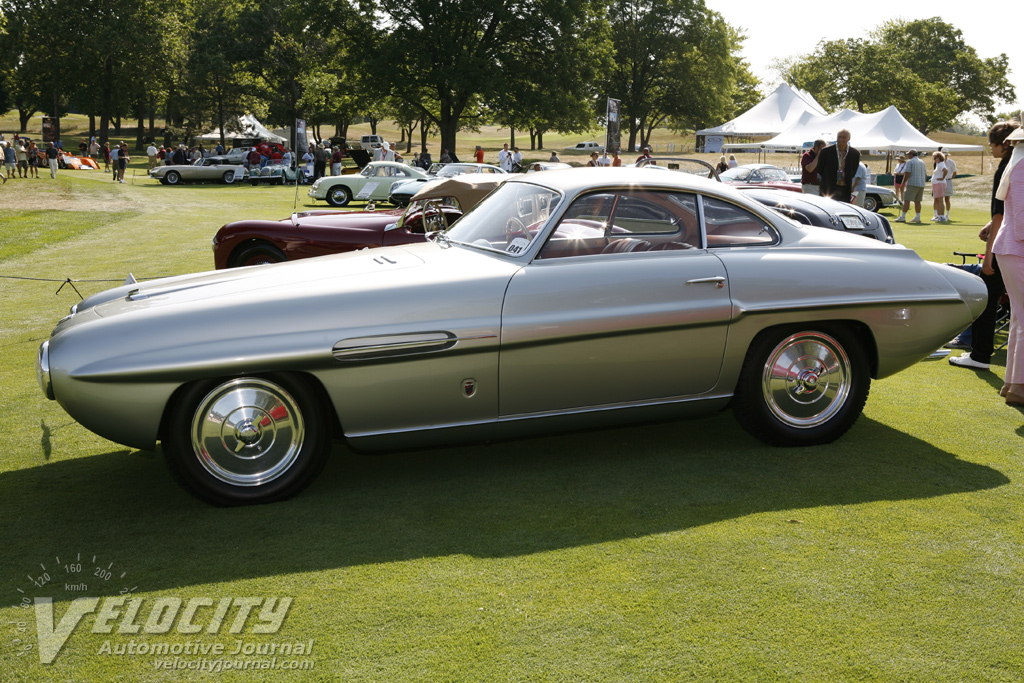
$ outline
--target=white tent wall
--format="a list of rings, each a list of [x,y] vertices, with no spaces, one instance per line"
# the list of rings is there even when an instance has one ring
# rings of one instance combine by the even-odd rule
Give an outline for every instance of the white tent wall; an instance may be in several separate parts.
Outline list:
[[[840,129],[848,129],[851,134],[851,144],[857,149],[895,152],[916,149],[923,152],[935,150],[939,147],[949,151],[979,151],[985,148],[979,145],[950,144],[934,141],[922,134],[907,121],[893,105],[879,112],[864,114],[845,109],[830,115],[814,115],[805,111],[793,125],[769,140],[757,143],[731,144],[722,145],[725,149],[758,148],[777,151],[798,150],[809,146],[817,139],[823,139],[830,143],[835,141],[836,135]]]

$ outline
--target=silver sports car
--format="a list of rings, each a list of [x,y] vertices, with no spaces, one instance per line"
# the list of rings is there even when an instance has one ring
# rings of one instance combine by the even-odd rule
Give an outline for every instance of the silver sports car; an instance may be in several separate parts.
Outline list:
[[[172,473],[195,495],[219,505],[262,503],[290,497],[309,483],[324,466],[333,433],[360,450],[396,449],[676,417],[717,410],[732,402],[739,424],[771,445],[806,445],[830,442],[845,433],[863,410],[871,379],[885,377],[913,364],[963,329],[984,307],[987,292],[981,280],[958,269],[924,261],[910,249],[797,224],[723,184],[682,174],[626,169],[574,169],[513,177],[430,242],[338,254],[293,262],[187,275],[115,288],[80,302],[39,349],[37,370],[42,390],[84,426],[113,441],[148,450],[160,440]]]

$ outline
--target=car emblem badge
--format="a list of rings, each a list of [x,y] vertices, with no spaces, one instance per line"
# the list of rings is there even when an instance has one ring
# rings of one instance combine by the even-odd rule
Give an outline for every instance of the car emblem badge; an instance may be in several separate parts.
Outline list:
[[[468,398],[470,398],[474,396],[476,392],[477,386],[476,380],[472,379],[463,380],[462,385],[463,395]]]

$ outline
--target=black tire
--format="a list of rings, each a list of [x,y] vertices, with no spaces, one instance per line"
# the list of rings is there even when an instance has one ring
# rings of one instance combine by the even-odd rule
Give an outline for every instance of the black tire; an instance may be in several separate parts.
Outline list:
[[[287,257],[277,248],[269,244],[261,243],[257,243],[239,247],[229,260],[229,267],[237,267],[278,263],[286,261]]]
[[[860,416],[871,386],[867,355],[854,336],[845,329],[822,325],[769,330],[757,336],[748,351],[733,400],[733,407],[737,420],[752,435],[766,443],[778,446],[805,446],[829,443],[843,435]]]
[[[226,184],[233,184],[235,181],[235,171],[226,171],[222,176],[222,181]]]
[[[326,202],[332,206],[339,207],[346,206],[351,200],[351,194],[347,187],[341,186],[337,186],[329,189],[326,195]]]
[[[306,378],[297,375],[274,374],[258,377],[244,377],[195,383],[179,394],[169,413],[163,443],[166,461],[174,478],[195,497],[218,506],[234,506],[269,503],[289,498],[308,486],[322,471],[330,451],[330,424],[325,401]]]
[[[177,185],[181,183],[181,177],[179,173],[175,171],[169,171],[165,176],[166,183],[170,185]]]
[[[871,194],[865,196],[864,204],[863,208],[868,211],[875,212],[879,210],[881,206],[881,202],[880,198],[876,195],[869,195]]]

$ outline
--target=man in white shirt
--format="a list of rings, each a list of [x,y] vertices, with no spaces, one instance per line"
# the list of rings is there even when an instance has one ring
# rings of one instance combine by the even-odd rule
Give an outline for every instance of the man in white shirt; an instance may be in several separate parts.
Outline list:
[[[498,154],[498,164],[500,168],[506,172],[511,172],[512,157],[508,143],[505,143],[502,150]]]
[[[870,175],[870,171],[866,164],[862,162],[859,166],[854,178],[852,189],[852,203],[863,208],[866,196],[866,189]]]
[[[510,165],[512,170],[521,171],[522,155],[518,147],[514,147],[512,152]]]
[[[147,152],[149,167],[151,169],[157,166],[157,158],[158,150],[152,141],[147,148]]]

